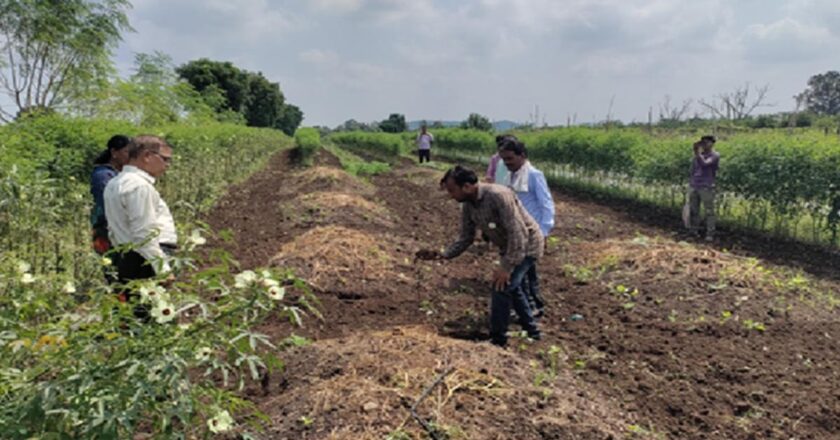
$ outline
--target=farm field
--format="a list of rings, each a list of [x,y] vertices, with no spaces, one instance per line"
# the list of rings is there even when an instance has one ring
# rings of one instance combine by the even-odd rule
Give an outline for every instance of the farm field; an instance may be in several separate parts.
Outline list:
[[[806,255],[810,248],[775,246],[771,240],[725,234],[715,246],[681,241],[668,221],[630,205],[607,206],[566,193],[555,192],[557,219],[546,257],[540,262],[541,284],[550,308],[541,322],[543,341],[533,342],[514,337],[506,351],[485,343],[488,299],[488,267],[497,257],[494,250],[478,242],[463,257],[444,263],[413,262],[413,255],[420,247],[445,247],[457,234],[460,208],[436,185],[442,171],[401,158],[389,171],[364,180],[342,171],[339,158],[320,150],[311,169],[292,168],[286,151],[275,155],[266,169],[232,188],[207,217],[212,229],[230,229],[234,241],[213,243],[229,250],[247,270],[269,264],[291,268],[314,288],[323,318],[307,317],[301,329],[275,318],[258,330],[281,339],[291,332],[311,339],[313,343],[280,353],[286,368],[272,374],[265,388],[249,387],[248,394],[269,417],[267,437],[295,439],[429,438],[410,412],[413,405],[440,438],[515,439],[567,438],[736,439],[830,439],[840,430],[840,378],[836,364],[840,342],[838,258],[829,253]]]

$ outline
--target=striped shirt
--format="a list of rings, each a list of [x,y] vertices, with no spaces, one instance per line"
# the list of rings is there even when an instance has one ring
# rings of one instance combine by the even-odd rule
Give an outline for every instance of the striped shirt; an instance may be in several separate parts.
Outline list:
[[[478,228],[501,250],[501,268],[510,272],[528,256],[538,259],[543,255],[544,239],[539,226],[526,211],[513,191],[501,185],[478,183],[478,200],[462,202],[462,219],[459,239],[442,254],[446,258],[454,258],[461,254],[473,243]]]

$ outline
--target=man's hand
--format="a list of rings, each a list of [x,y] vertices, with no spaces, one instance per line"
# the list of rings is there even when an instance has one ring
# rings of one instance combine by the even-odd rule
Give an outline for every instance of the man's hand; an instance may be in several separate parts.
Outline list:
[[[496,291],[501,291],[505,290],[510,281],[510,272],[507,271],[501,268],[499,268],[493,271],[493,286]]]
[[[419,251],[415,254],[415,260],[437,260],[444,259],[440,252],[433,250],[424,249]]]

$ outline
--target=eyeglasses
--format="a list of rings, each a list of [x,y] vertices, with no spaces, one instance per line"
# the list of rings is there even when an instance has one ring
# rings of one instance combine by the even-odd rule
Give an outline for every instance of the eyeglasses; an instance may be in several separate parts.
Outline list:
[[[165,156],[160,153],[161,152],[156,151],[152,151],[152,153],[156,154],[159,157],[167,164],[171,164],[172,160],[172,156]]]

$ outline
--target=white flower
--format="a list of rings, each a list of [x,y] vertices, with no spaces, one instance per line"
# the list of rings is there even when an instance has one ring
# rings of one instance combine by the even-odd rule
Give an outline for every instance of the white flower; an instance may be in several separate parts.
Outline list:
[[[244,288],[256,281],[257,277],[256,273],[250,270],[247,270],[240,273],[235,276],[235,287],[240,288]]]
[[[175,311],[173,306],[168,301],[162,300],[156,303],[153,307],[151,311],[151,316],[155,319],[157,323],[161,324],[169,322],[175,318]]]
[[[32,274],[28,273],[24,273],[21,277],[21,283],[26,284],[30,284],[35,282],[35,278]]]
[[[155,304],[162,301],[167,302],[168,300],[168,296],[166,291],[164,287],[157,285],[145,285],[139,289],[139,294],[140,292],[142,302]]]
[[[202,362],[208,361],[211,355],[212,355],[213,351],[211,348],[207,347],[202,347],[196,352],[195,356],[195,360]]]
[[[262,285],[269,288],[279,286],[279,282],[278,281],[271,278],[264,278],[262,281]]]
[[[212,418],[207,421],[207,425],[211,432],[216,433],[220,433],[229,431],[232,428],[234,421],[229,412],[225,410],[217,414]]]
[[[490,229],[494,229],[498,226],[493,222],[490,222],[489,224],[488,222],[488,226]]]
[[[28,263],[24,261],[19,261],[17,267],[17,269],[18,273],[23,274],[28,273],[31,269],[31,265]]]
[[[63,292],[67,294],[71,294],[76,293],[76,289],[72,281],[67,281],[64,285],[62,289]]]
[[[285,288],[278,286],[270,286],[267,292],[268,296],[274,300],[278,300],[278,301],[283,299],[285,295]]]
[[[195,228],[192,232],[192,233],[188,239],[188,242],[196,246],[198,246],[206,244],[206,238],[202,237],[200,233],[200,230],[196,229]]]
[[[112,265],[112,261],[110,258],[106,257],[102,257],[101,261],[101,265],[107,267]]]

